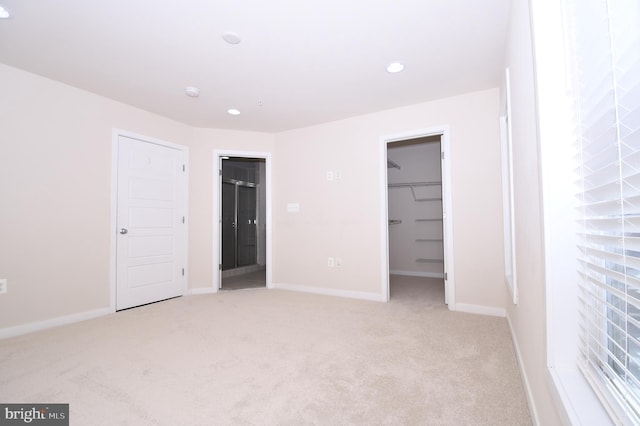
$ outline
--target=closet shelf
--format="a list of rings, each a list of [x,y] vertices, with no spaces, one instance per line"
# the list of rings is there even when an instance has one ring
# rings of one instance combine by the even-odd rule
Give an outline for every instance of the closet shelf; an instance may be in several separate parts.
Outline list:
[[[401,167],[395,162],[393,160],[387,159],[387,167],[390,168],[394,168],[401,169]]]
[[[415,222],[430,222],[434,221],[435,222],[442,222],[442,218],[427,218],[423,219],[415,219]]]
[[[389,225],[394,225],[403,223],[402,222],[402,220],[389,220]]]
[[[436,186],[441,186],[441,182],[435,181],[430,182],[414,182],[398,183],[394,183],[388,184],[388,188],[397,188],[406,187],[410,188],[413,198],[415,202],[436,201],[441,201],[443,198],[439,197],[418,198],[415,191],[415,187]]]
[[[441,242],[444,240],[442,239],[417,239],[414,241],[419,242]]]
[[[423,258],[419,258],[415,260],[418,263],[442,263],[445,261],[442,259],[431,259]]]

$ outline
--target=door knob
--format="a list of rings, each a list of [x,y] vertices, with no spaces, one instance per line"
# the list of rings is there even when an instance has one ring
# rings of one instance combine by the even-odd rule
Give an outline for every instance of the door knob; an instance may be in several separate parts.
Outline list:
[[[124,234],[123,235],[128,233],[128,230],[125,228],[121,228],[119,231],[120,234]]]

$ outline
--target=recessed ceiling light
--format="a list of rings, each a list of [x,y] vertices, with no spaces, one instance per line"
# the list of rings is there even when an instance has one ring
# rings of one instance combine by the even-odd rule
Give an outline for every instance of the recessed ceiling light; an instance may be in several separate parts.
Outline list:
[[[227,43],[232,44],[238,44],[242,41],[240,37],[237,33],[233,32],[227,32],[222,35],[222,37]]]
[[[0,7],[0,19],[7,19],[11,17],[11,15],[8,10],[1,6]]]
[[[199,90],[198,88],[191,86],[187,86],[189,87],[185,87],[185,94],[190,97],[198,97],[199,95]]]
[[[229,109],[227,110],[228,114],[233,115],[239,115],[240,113],[240,111],[236,109]]]
[[[387,71],[390,73],[397,73],[403,70],[404,69],[404,65],[398,62],[396,62],[389,64],[387,67]]]

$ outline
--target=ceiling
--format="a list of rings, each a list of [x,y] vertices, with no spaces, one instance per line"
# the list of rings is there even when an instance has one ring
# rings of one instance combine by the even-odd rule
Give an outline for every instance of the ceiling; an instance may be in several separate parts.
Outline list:
[[[0,20],[0,62],[56,80],[198,127],[277,132],[498,86],[501,78],[510,0],[179,0],[0,0],[0,4],[12,13],[12,19]],[[386,66],[393,61],[403,62],[405,71],[395,74],[387,73]],[[242,40],[239,44],[230,44],[221,39],[225,32],[236,32]],[[200,97],[194,98],[185,95],[185,86],[199,87]],[[242,113],[233,117],[226,112],[234,107]]]

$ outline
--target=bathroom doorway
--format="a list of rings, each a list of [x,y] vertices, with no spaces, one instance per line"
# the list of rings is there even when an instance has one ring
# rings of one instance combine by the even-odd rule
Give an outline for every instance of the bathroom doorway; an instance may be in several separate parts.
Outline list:
[[[266,287],[266,162],[264,158],[224,157],[220,158],[220,186],[221,202],[220,215],[221,257],[219,265],[220,273],[220,290],[231,290]]]

